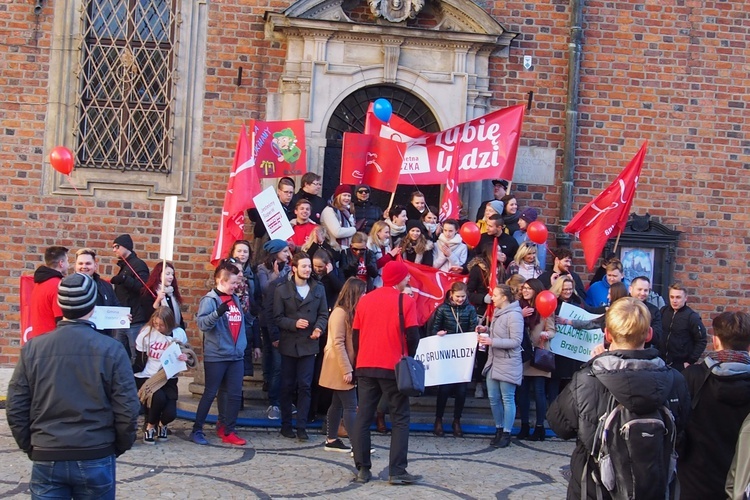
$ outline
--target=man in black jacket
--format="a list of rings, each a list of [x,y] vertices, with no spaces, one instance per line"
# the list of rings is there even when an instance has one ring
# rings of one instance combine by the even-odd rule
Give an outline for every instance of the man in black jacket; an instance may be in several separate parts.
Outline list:
[[[651,316],[652,340],[646,344],[649,347],[654,347],[658,349],[661,344],[663,331],[662,318],[659,309],[647,300],[649,296],[651,288],[650,278],[644,276],[638,276],[632,280],[629,289],[629,293],[631,297],[641,300],[648,309]]]
[[[605,488],[592,480],[590,473],[584,476],[584,470],[592,471],[599,470],[591,454],[599,418],[608,411],[609,396],[613,395],[618,402],[636,414],[650,413],[665,405],[673,412],[678,433],[685,427],[690,410],[690,399],[684,378],[677,371],[666,366],[655,349],[644,349],[644,344],[651,337],[650,315],[645,305],[640,301],[631,297],[625,297],[612,304],[606,314],[605,339],[611,343],[609,350],[591,360],[575,373],[570,383],[552,404],[546,415],[551,427],[558,436],[564,439],[577,438],[576,446],[571,457],[571,473],[567,494],[569,500],[582,498],[582,481],[586,480],[587,498],[611,498]],[[665,492],[654,492],[651,498],[663,497]]]
[[[713,351],[709,351],[700,363],[687,367],[683,372],[691,394],[693,408],[684,438],[680,444],[677,470],[681,489],[681,500],[719,498],[727,498],[724,493],[725,483],[734,455],[735,447],[743,421],[750,412],[750,315],[743,312],[724,312],[713,319]]]
[[[114,292],[113,286],[98,274],[98,265],[97,254],[93,249],[87,248],[81,248],[76,252],[75,271],[90,276],[95,282],[97,289],[97,293],[96,306],[102,306],[119,307],[120,304]],[[99,330],[103,333],[115,337],[117,330]]]
[[[320,215],[327,205],[324,199],[319,195],[322,188],[321,176],[312,172],[306,172],[301,179],[301,188],[294,196],[290,204],[293,208],[299,199],[307,199],[311,205],[311,211],[310,220],[320,225]]]
[[[315,279],[311,279],[312,267],[311,259],[304,253],[300,252],[295,254],[292,260],[292,279],[279,285],[274,292],[273,319],[280,332],[278,348],[281,355],[281,436],[305,441],[309,439],[306,430],[307,421],[311,400],[311,389],[316,355],[319,351],[319,338],[327,327],[328,307],[324,289]],[[296,386],[297,392],[297,434],[292,429],[292,396]]]
[[[672,284],[669,289],[669,304],[661,310],[663,331],[660,346],[660,354],[667,364],[680,371],[697,361],[703,352],[707,344],[706,330],[698,313],[686,305],[687,299],[687,291],[682,285]]]
[[[115,457],[130,449],[135,439],[138,413],[140,407],[131,366],[126,354],[115,339],[100,334],[88,320],[93,312],[97,295],[96,285],[89,276],[77,273],[64,278],[59,285],[58,300],[64,318],[51,333],[30,340],[23,347],[8,388],[7,419],[16,442],[34,463],[30,485],[32,496],[63,498],[115,498]]]
[[[115,288],[115,293],[121,305],[130,308],[131,321],[130,328],[119,330],[118,337],[132,360],[135,355],[135,341],[141,328],[148,320],[146,314],[141,305],[141,293],[149,275],[149,269],[145,262],[138,257],[133,249],[134,245],[131,235],[123,234],[114,239],[112,250],[118,258],[117,264],[119,271],[110,281]]]
[[[383,213],[382,209],[370,201],[370,187],[366,185],[358,185],[355,190],[356,200],[354,201],[356,226],[357,230],[369,235],[370,232],[375,222],[383,219]]]

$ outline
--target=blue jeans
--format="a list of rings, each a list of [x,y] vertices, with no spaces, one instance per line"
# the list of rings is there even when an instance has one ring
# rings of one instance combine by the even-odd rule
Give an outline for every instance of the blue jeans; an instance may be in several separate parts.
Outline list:
[[[90,460],[72,461],[33,461],[30,488],[32,499],[114,499],[116,490],[115,455],[108,457]]]
[[[536,416],[536,426],[543,426],[546,413],[546,406],[547,402],[546,395],[546,377],[532,376],[524,376],[519,395],[519,400],[521,423],[526,424],[530,423],[530,393],[532,386],[535,394]]]
[[[226,435],[235,430],[236,421],[241,403],[244,368],[244,363],[242,359],[234,361],[204,362],[205,381],[204,386],[204,391],[197,408],[193,431],[202,431],[207,415],[220,387],[226,388],[227,397],[225,407],[219,410],[223,417]]]
[[[515,397],[516,385],[508,382],[495,380],[487,377],[486,382],[488,393],[488,397],[496,428],[503,428],[505,432],[511,432],[515,420],[516,410]]]
[[[281,355],[281,396],[280,400],[281,422],[282,429],[292,429],[292,397],[296,387],[297,395],[296,405],[298,410],[296,424],[297,430],[306,430],[307,421],[311,400],[311,385],[314,371],[315,355],[296,357]]]
[[[261,328],[262,340],[262,355],[263,379],[268,382],[269,389],[268,392],[269,404],[273,406],[280,406],[280,400],[281,361],[281,356],[277,348],[272,345],[269,333],[266,328]]]

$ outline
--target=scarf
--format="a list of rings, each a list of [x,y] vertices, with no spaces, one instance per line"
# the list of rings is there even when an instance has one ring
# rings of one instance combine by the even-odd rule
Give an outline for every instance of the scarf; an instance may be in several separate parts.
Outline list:
[[[452,239],[446,238],[444,233],[441,233],[438,238],[438,241],[447,245],[448,245],[451,250],[454,250],[457,246],[463,242],[461,237],[457,232]]]
[[[150,407],[153,395],[156,392],[166,384],[167,378],[163,368],[160,368],[157,373],[145,381],[138,392],[138,396],[141,403]],[[190,346],[178,341],[174,341],[179,344],[182,353],[188,356],[186,363],[189,368],[193,368],[197,366],[197,356]]]
[[[385,221],[388,226],[389,226],[390,230],[391,238],[392,243],[396,238],[401,236],[406,233],[406,225],[402,226],[397,226],[393,224],[391,220],[387,219]]]
[[[719,351],[708,351],[703,354],[697,363],[702,363],[707,358],[709,358],[720,363],[728,362],[733,363],[750,364],[750,354],[746,351],[724,350]]]
[[[161,306],[168,307],[172,310],[175,318],[175,323],[179,326],[182,322],[180,306],[177,300],[174,296],[174,288],[170,286],[165,288],[164,287],[165,297],[161,302]],[[162,285],[160,284],[157,289],[157,295],[162,290]]]

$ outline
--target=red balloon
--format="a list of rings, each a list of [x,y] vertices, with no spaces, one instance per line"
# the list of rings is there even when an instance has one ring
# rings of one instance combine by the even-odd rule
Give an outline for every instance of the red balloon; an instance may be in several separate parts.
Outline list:
[[[481,233],[479,228],[476,223],[472,222],[466,222],[460,227],[459,233],[464,243],[471,247],[475,247],[479,242],[481,237]]]
[[[551,292],[547,290],[544,290],[537,295],[534,302],[536,311],[538,311],[541,316],[545,318],[548,317],[554,313],[557,307],[557,297]]]
[[[63,174],[68,175],[73,171],[74,165],[74,160],[73,153],[67,148],[63,146],[56,146],[50,153],[50,162],[55,170]]]
[[[534,221],[529,224],[527,228],[527,235],[531,241],[537,244],[542,244],[546,243],[548,235],[548,231],[544,223],[540,221]]]

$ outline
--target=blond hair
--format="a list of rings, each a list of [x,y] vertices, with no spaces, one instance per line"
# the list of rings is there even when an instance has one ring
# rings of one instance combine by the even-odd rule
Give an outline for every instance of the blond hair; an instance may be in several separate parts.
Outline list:
[[[609,308],[606,313],[605,323],[607,332],[611,337],[613,342],[619,344],[633,348],[641,348],[647,339],[649,333],[651,321],[651,315],[648,309],[643,302],[632,297],[624,297],[615,301]]]
[[[516,263],[520,266],[526,256],[533,251],[537,253],[537,256],[535,256],[534,263],[535,266],[539,267],[538,252],[536,243],[526,241],[522,243],[517,251],[514,259]]]
[[[549,290],[558,298],[561,296],[563,288],[565,283],[571,283],[573,286],[573,295],[577,295],[576,293],[574,280],[568,275],[564,275],[557,278],[557,279],[551,286]]]

